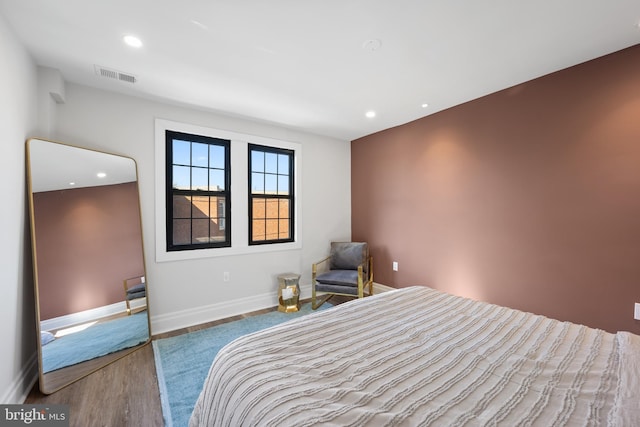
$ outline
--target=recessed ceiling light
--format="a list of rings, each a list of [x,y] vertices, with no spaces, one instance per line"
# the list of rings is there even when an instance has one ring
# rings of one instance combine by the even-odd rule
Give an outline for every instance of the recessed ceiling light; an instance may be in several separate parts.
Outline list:
[[[135,48],[141,48],[143,44],[141,40],[137,37],[132,35],[127,35],[123,37],[124,42],[128,45]]]
[[[365,116],[368,118],[374,118],[376,116],[376,112],[374,111],[370,111],[366,112]]]
[[[108,175],[107,174],[103,172],[99,172],[98,174],[97,172],[97,177],[100,178],[104,178]]]
[[[75,184],[75,182],[70,182],[69,184],[70,186],[74,186]]]
[[[426,108],[430,105],[428,103],[424,103],[422,104],[421,105],[422,108]]]

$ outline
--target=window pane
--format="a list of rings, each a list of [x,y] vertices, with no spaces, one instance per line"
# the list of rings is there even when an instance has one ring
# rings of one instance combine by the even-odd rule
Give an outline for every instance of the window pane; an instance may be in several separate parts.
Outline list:
[[[177,220],[173,220],[173,245],[182,245],[191,244],[190,231],[191,219],[179,219]]]
[[[252,173],[251,181],[251,189],[252,193],[257,194],[264,194],[264,175],[260,173]]]
[[[284,218],[290,218],[290,214],[289,205],[290,205],[289,200],[283,199],[279,201],[279,218],[283,219]]]
[[[289,230],[289,220],[287,219],[280,219],[279,222],[279,233],[278,238],[281,239],[287,239],[290,237]]]
[[[209,216],[213,219],[218,216],[218,198],[214,196],[210,197],[208,197],[208,202],[207,206],[209,214]]]
[[[278,218],[278,214],[279,210],[278,208],[279,204],[277,199],[267,199],[266,202],[266,218]]]
[[[174,139],[172,143],[172,164],[190,165],[190,147],[191,143],[187,141],[177,140]]]
[[[178,195],[173,195],[173,218],[191,218],[191,201],[190,196]]]
[[[216,199],[217,215],[218,216],[217,221],[217,230],[221,233],[217,233],[217,235],[223,235],[226,228],[226,199],[223,197],[218,197],[214,199]],[[212,206],[213,209],[213,203]]]
[[[265,240],[265,221],[263,220],[256,220],[252,221],[252,240],[256,241],[260,241]]]
[[[194,219],[192,222],[192,240],[194,244],[200,244],[209,242],[209,227],[210,219]]]
[[[289,186],[289,177],[287,176],[278,175],[278,194],[283,195],[288,195],[290,191]]]
[[[270,220],[272,219],[268,219],[265,221],[266,225],[266,239],[269,240],[273,240],[278,238],[278,220],[276,219]]]
[[[207,218],[210,216],[209,209],[209,196],[192,196],[192,218]]]
[[[215,145],[210,145],[209,148],[210,158],[210,162],[209,167],[214,168],[221,169],[225,169],[225,149],[223,146]]]
[[[217,221],[213,221],[211,229],[210,242],[224,242],[226,238],[225,237],[225,230],[224,219],[218,219]]]
[[[254,172],[264,172],[264,153],[259,151],[251,151],[251,171]]]
[[[254,198],[253,201],[253,218],[258,219],[264,219],[266,216],[266,200],[264,199],[260,199]]]
[[[225,197],[210,197],[210,212],[212,217],[226,217],[225,208]]]
[[[265,153],[265,172],[270,173],[277,173],[278,169],[278,165],[277,164],[278,158],[277,154],[273,153]]]
[[[282,175],[289,175],[289,157],[290,156],[281,154],[279,155],[278,156],[278,173]]]
[[[265,175],[265,194],[277,194],[277,176],[275,175]]]
[[[202,168],[192,168],[192,184],[191,189],[194,190],[204,190],[204,191],[208,190],[208,169]]]
[[[208,157],[209,145],[207,144],[197,143],[193,142],[192,145],[192,166],[208,167]]]
[[[172,171],[172,176],[173,174],[172,181],[173,181],[172,186],[175,189],[190,189],[190,168],[182,166],[173,166]]]
[[[209,169],[209,191],[225,191],[225,174],[223,170],[215,169]]]

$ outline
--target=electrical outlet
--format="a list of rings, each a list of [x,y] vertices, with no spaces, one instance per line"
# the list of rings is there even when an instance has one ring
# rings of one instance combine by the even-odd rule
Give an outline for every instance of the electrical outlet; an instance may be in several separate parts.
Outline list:
[[[639,320],[640,320],[640,303],[635,303],[634,318],[634,319]]]
[[[230,280],[230,273],[228,272],[224,272],[223,275],[223,281],[225,282],[229,282]]]
[[[398,262],[394,261],[392,264],[392,267],[393,271],[398,271]]]

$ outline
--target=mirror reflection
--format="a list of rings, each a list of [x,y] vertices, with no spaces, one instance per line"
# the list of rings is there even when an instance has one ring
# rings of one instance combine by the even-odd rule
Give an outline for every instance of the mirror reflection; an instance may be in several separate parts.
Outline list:
[[[34,272],[40,345],[40,388],[43,393],[51,393],[125,355],[149,341],[150,335],[136,165],[133,159],[39,139],[32,139],[27,142]]]

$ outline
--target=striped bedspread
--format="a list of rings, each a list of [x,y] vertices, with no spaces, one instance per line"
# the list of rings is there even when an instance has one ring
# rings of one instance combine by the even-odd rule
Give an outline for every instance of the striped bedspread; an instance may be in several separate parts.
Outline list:
[[[220,351],[212,365],[190,420],[190,426],[300,426],[323,425],[348,426],[460,426],[464,425],[607,426],[640,426],[640,337],[627,333],[612,334],[582,326],[450,295],[425,287],[412,287],[368,297],[319,312],[237,339]]]

